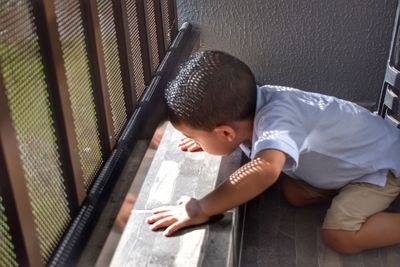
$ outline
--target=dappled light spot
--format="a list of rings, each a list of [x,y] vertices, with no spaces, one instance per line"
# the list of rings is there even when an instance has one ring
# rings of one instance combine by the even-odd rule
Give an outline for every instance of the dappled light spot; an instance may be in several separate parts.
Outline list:
[[[328,96],[322,97],[322,96],[320,97],[312,95],[302,95],[302,97],[299,97],[299,100],[308,105],[317,107],[321,110],[325,110],[332,102],[333,98],[331,97],[326,97]]]
[[[282,136],[286,136],[290,133],[289,132],[288,130],[269,130],[271,131],[266,131],[262,133],[261,138],[260,136],[259,140],[274,140],[278,138],[276,137]]]
[[[229,182],[233,185],[234,185],[237,190],[245,184],[249,182],[249,177],[262,171],[263,170],[265,165],[270,163],[265,160],[259,157],[255,159],[244,165],[232,174],[229,178]]]

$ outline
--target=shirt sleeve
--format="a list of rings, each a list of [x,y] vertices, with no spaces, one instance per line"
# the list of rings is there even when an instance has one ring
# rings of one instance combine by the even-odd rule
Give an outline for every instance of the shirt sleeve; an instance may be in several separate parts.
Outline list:
[[[284,168],[284,170],[294,171],[298,165],[301,149],[305,149],[306,132],[303,125],[302,125],[300,116],[294,111],[292,107],[284,107],[277,106],[273,107],[264,107],[258,112],[254,121],[254,129],[252,153],[252,159],[260,152],[267,149],[275,149],[283,152],[288,155]]]

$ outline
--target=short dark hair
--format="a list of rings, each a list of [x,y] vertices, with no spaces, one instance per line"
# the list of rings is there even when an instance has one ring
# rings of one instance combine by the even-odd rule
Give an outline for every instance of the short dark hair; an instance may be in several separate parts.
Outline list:
[[[249,67],[244,63],[238,59],[226,53],[218,51],[202,51],[192,55],[189,60],[182,64],[175,79],[170,82],[165,91],[165,101],[170,122],[178,124],[183,123],[197,129],[210,131],[216,127],[221,123],[225,122],[242,120],[254,116],[256,104],[256,84],[254,76]]]

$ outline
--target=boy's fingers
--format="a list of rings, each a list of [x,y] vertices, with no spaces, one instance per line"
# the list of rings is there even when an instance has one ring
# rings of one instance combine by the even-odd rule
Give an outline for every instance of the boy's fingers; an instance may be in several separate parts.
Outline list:
[[[202,149],[196,144],[198,143],[195,143],[193,144],[189,147],[186,149],[190,152],[192,152]]]
[[[162,206],[164,207],[160,207],[152,209],[153,214],[156,214],[164,212],[170,211],[172,207],[168,206]]]
[[[152,225],[150,227],[151,230],[156,230],[160,228],[164,228],[176,222],[176,218],[172,216],[171,216],[164,218],[158,221]]]
[[[180,140],[180,144],[184,144],[193,140],[189,138],[184,137],[186,138],[183,138]]]
[[[164,236],[169,236],[171,235],[178,230],[185,226],[185,223],[184,222],[180,222],[178,221],[174,223],[167,227],[167,228],[163,233]]]
[[[201,150],[201,147],[193,140],[189,138],[185,138],[181,140],[181,141],[178,145],[179,148],[184,151],[194,152],[195,151]]]
[[[153,215],[147,218],[146,221],[151,224],[152,223],[156,222],[167,217],[171,216],[171,213],[167,212],[163,212],[165,213],[161,213],[154,215]]]
[[[186,143],[184,144],[178,145],[178,146],[180,149],[185,151],[186,150],[193,145],[190,143]]]
[[[187,149],[187,147],[181,146],[179,147],[182,151],[186,151]]]
[[[187,146],[183,145],[179,145],[178,147],[183,151],[186,151],[187,150]]]
[[[197,143],[192,140],[189,140],[191,141],[183,144],[180,144],[179,147],[181,150],[186,151],[193,152],[201,150],[201,148]]]
[[[185,138],[187,139],[183,139],[179,142],[178,146],[184,146],[188,144],[189,143],[193,142],[193,140],[191,139]]]

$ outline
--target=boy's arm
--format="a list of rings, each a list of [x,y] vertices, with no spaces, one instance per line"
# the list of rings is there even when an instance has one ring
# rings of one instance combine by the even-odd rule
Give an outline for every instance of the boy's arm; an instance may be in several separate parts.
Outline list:
[[[215,215],[240,205],[259,195],[273,184],[278,178],[281,172],[286,159],[286,154],[277,150],[264,150],[257,155],[255,159],[244,165],[236,171],[223,183],[213,191],[201,199],[199,200],[202,210],[208,215]]]
[[[264,150],[257,155],[255,159],[244,165],[236,171],[225,181],[214,190],[201,199],[197,199],[185,197],[180,200],[177,206],[163,207],[153,210],[155,214],[147,219],[148,223],[154,224],[149,228],[155,230],[159,228],[167,227],[163,234],[168,236],[179,229],[188,226],[206,222],[210,216],[218,214],[237,206],[253,198],[261,193],[276,181],[284,165],[286,158],[286,154],[277,150]]]

